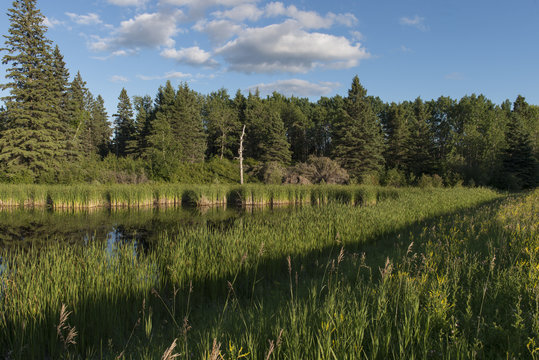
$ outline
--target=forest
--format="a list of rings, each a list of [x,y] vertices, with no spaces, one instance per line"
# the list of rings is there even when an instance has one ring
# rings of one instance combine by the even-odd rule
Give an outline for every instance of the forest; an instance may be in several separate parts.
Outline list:
[[[44,17],[33,0],[15,1],[8,13],[10,25],[2,52],[2,62],[8,66],[2,89],[7,92],[0,110],[0,181],[8,183],[141,183],[146,182],[239,183],[238,152],[241,132],[245,125],[244,152],[247,181],[252,182],[279,183],[358,183],[400,186],[426,184],[437,186],[487,186],[515,190],[535,187],[539,182],[539,106],[527,103],[522,95],[497,105],[483,95],[467,95],[459,99],[441,96],[437,99],[386,103],[376,96],[369,95],[356,75],[346,96],[321,97],[316,103],[306,98],[288,97],[275,92],[263,99],[257,91],[245,95],[239,90],[232,96],[227,89],[219,89],[209,94],[200,94],[183,83],[176,87],[169,81],[157,89],[155,96],[128,94],[124,88],[119,95],[116,114],[107,114],[102,96],[92,94],[79,71],[72,77],[59,48],[47,38]]]

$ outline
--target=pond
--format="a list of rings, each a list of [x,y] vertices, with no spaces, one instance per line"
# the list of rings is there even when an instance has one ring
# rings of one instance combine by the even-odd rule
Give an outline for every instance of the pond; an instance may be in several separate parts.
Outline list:
[[[170,234],[183,227],[205,227],[217,231],[224,231],[241,223],[243,218],[247,216],[271,216],[274,212],[293,211],[291,207],[258,207],[236,208],[214,206],[212,207],[186,208],[176,207],[151,207],[116,209],[105,208],[79,211],[55,211],[44,209],[13,209],[0,211],[0,249],[19,248],[42,246],[56,242],[62,242],[70,244],[86,244],[91,241],[106,241],[110,247],[119,242],[132,242],[137,248],[147,250],[158,240],[160,234],[166,232]]]

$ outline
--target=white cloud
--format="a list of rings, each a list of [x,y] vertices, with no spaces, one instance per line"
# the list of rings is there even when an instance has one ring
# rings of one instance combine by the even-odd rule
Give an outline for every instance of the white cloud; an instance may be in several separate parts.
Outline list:
[[[402,17],[400,20],[400,24],[402,25],[414,27],[422,31],[427,31],[429,27],[424,24],[425,18],[416,15],[412,18],[406,17]]]
[[[110,78],[111,83],[112,82],[119,83],[123,83],[128,82],[128,78],[119,75],[115,75]]]
[[[98,24],[102,23],[102,22],[98,14],[93,13],[89,13],[85,15],[79,15],[74,13],[66,12],[65,14],[74,22],[81,25],[91,25]]]
[[[172,59],[180,63],[186,64],[194,66],[199,66],[214,67],[219,66],[217,62],[211,58],[212,54],[202,49],[197,46],[193,46],[195,47],[183,48],[178,50],[174,49],[166,49],[161,52],[161,56],[166,57],[164,58]]]
[[[409,48],[404,45],[401,45],[400,50],[405,53],[412,53],[413,51],[413,50]]]
[[[192,77],[192,75],[188,73],[185,73],[172,71],[170,72],[165,73],[167,74],[155,76],[137,75],[137,79],[138,78],[145,81],[158,80],[170,79],[187,78]]]
[[[184,18],[184,14],[179,10],[169,13],[146,13],[140,14],[131,19],[121,22],[120,27],[112,31],[111,37],[103,38],[93,36],[89,44],[90,50],[99,51],[118,50],[122,48],[132,49],[143,48],[156,48],[161,46],[172,47],[175,43],[173,37],[181,31],[177,26],[177,22]]]
[[[109,3],[114,5],[121,6],[135,6],[140,7],[144,6],[147,2],[149,0],[107,0]]]
[[[335,24],[333,23],[339,23],[346,26],[352,26],[357,23],[357,19],[352,13],[340,14],[329,13],[325,16],[322,16],[316,12],[312,11],[306,11],[298,10],[296,6],[292,5],[286,7],[280,2],[271,2],[265,6],[265,12],[266,16],[270,17],[285,16],[296,20],[305,28],[312,29],[329,28]]]
[[[305,97],[326,95],[330,93],[336,88],[340,87],[341,83],[327,82],[314,83],[299,79],[288,79],[286,80],[281,80],[271,83],[266,84],[262,83],[252,86],[247,90],[253,91],[258,89],[262,95],[267,95],[273,93],[274,91],[287,96],[292,96]]]
[[[193,27],[195,30],[206,33],[209,37],[212,42],[217,44],[221,44],[235,35],[241,32],[243,27],[228,20],[214,20],[209,22],[206,20],[199,20]]]
[[[233,8],[229,10],[223,11],[218,11],[211,14],[218,18],[227,18],[234,21],[241,22],[245,20],[256,21],[265,13],[255,5],[251,4],[243,4]]]
[[[245,4],[251,3],[255,3],[259,0],[161,0],[160,3],[167,5],[180,6],[189,8],[189,13],[192,18],[199,18],[203,16],[205,11],[209,8],[217,6],[228,7],[233,7]]]
[[[449,80],[453,80],[457,81],[464,80],[464,78],[465,78],[463,74],[459,72],[452,72],[454,73],[447,74],[445,77],[445,79]]]
[[[292,72],[290,73],[306,72],[318,66],[323,66],[339,68],[350,68],[358,65],[360,60],[369,58],[370,54],[358,43],[352,44],[347,38],[323,33],[307,33],[298,22],[293,20],[288,20],[281,24],[275,24],[260,28],[248,28],[241,32],[238,37],[216,50],[216,54],[223,56],[229,64],[231,70],[252,73]]]
[[[45,16],[43,20],[43,25],[44,25],[48,28],[54,28],[55,26],[63,24],[64,23],[56,19],[47,17]]]

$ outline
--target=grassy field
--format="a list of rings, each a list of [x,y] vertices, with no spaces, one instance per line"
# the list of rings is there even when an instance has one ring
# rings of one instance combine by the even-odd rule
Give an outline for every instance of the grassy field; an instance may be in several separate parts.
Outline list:
[[[327,203],[323,206],[301,206],[290,212],[263,212],[240,218],[226,229],[188,227],[160,235],[160,239],[148,253],[137,252],[133,243],[111,245],[97,241],[82,247],[57,243],[46,247],[2,250],[0,254],[0,357],[19,359],[37,358],[144,359],[172,358],[176,354],[183,359],[376,359],[539,358],[539,192],[508,196],[486,189],[358,189],[354,192],[326,191],[317,197],[311,190],[309,203]],[[349,206],[350,202],[371,206]]]

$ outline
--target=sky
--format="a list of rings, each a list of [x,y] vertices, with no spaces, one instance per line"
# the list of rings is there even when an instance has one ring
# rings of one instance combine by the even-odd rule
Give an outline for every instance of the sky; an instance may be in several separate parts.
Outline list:
[[[46,18],[47,37],[59,46],[72,76],[79,70],[93,96],[102,95],[110,116],[115,113],[121,88],[125,88],[130,96],[156,95],[159,87],[169,80],[176,86],[183,82],[204,95],[225,87],[233,97],[238,89],[245,94],[258,88],[263,96],[276,91],[288,96],[307,97],[315,102],[322,96],[346,95],[355,74],[370,94],[388,102],[400,102],[420,97],[426,100],[447,96],[458,99],[466,95],[482,94],[498,104],[507,99],[513,100],[521,93],[530,104],[539,104],[539,0],[377,0],[298,0],[294,1],[234,0],[37,0],[37,6]],[[0,34],[7,35],[9,27],[8,10],[13,1],[3,0],[0,4]],[[5,82],[6,65],[0,65],[0,81]]]

